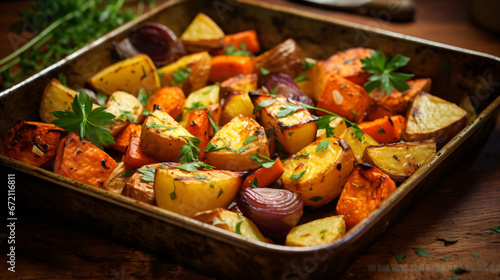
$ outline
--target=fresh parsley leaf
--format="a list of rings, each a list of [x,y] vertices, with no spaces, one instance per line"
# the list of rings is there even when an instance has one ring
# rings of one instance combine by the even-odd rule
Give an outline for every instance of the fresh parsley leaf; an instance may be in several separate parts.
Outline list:
[[[197,172],[200,168],[211,169],[215,168],[215,167],[199,161],[194,161],[196,162],[191,162],[178,165],[177,168],[188,172]]]
[[[241,226],[243,222],[244,221],[241,221],[237,223],[235,229],[235,233],[242,235],[241,234]]]
[[[243,141],[243,145],[245,145],[257,140],[258,140],[259,137],[257,136],[248,136],[244,142]]]
[[[223,193],[223,192],[222,188],[221,188],[217,196],[218,199]]]
[[[386,133],[384,129],[383,130],[382,126],[379,126],[379,130],[376,132],[380,134],[385,134]]]
[[[415,254],[417,254],[419,256],[428,258],[429,257],[428,255],[428,251],[425,249],[418,247],[414,248],[413,247]]]
[[[208,143],[204,151],[206,153],[207,153],[220,150],[232,150],[227,146],[218,147],[218,146],[211,143]]]
[[[385,54],[380,50],[376,50],[371,56],[360,60],[363,66],[362,69],[367,72],[373,74],[368,78],[368,82],[363,85],[367,92],[371,92],[380,86],[380,92],[391,93],[393,88],[401,92],[403,92],[409,89],[408,85],[405,81],[413,77],[413,74],[407,74],[393,71],[405,65],[409,62],[410,58],[399,54],[396,55],[389,61]]]
[[[318,144],[318,145],[315,152],[316,153],[321,152],[319,151],[323,152],[328,148],[330,141],[329,139],[326,139],[324,140]]]
[[[150,96],[151,95],[145,92],[147,91],[143,88],[142,87],[139,91],[137,98],[140,102],[143,105],[141,106],[146,106],[149,100]]]
[[[449,261],[451,257],[450,256],[440,259],[441,261],[448,262]]]
[[[210,184],[210,188],[214,189],[215,185],[215,182],[213,182]]]
[[[261,68],[259,69],[262,75],[267,75],[271,72],[269,70],[263,67],[259,67]]]
[[[165,170],[166,168],[164,164],[162,163],[160,164],[161,168],[161,169]]]
[[[108,99],[108,95],[107,95],[104,93],[99,91],[97,94],[97,103],[102,106],[106,106],[105,105]]]
[[[304,73],[302,73],[302,74],[298,76],[298,77],[294,79],[295,83],[299,83],[304,81],[308,81],[310,79],[304,75],[306,74]]]
[[[246,150],[251,146],[249,145],[245,146],[244,146],[239,149],[238,148],[237,155],[238,155],[245,151]]]
[[[191,104],[191,107],[185,107],[185,110],[191,111],[193,110],[197,110],[201,109],[205,107],[203,104],[204,103],[197,101],[199,102],[195,102]]]
[[[253,112],[254,114],[258,112],[264,108],[269,106],[275,103],[277,101],[274,99],[269,99],[262,101],[257,104],[254,108]]]
[[[193,162],[199,160],[200,152],[199,145],[201,142],[200,138],[194,137],[183,137],[187,142],[186,144],[181,147],[179,153],[178,157],[180,160],[180,164],[184,164]]]
[[[62,74],[60,74],[58,75],[58,79],[62,84],[63,86],[67,87],[67,79],[66,75]]]
[[[124,172],[120,174],[120,177],[130,177],[138,170],[133,169],[135,170],[130,170],[124,171]]]
[[[134,116],[131,112],[132,111],[121,111],[121,115],[116,119],[119,120],[123,121],[127,120],[131,122],[135,122],[136,120]]]
[[[149,116],[150,112],[151,113],[150,109],[146,108],[144,108],[142,114],[142,115]]]
[[[253,180],[249,180],[249,184],[254,188],[259,188],[257,177],[254,177],[256,178],[252,181]]]
[[[296,160],[301,158],[302,157],[309,157],[310,155],[306,149],[306,152],[301,154],[297,154],[293,159],[294,159]]]
[[[299,173],[295,174],[294,174],[289,177],[291,179],[298,179],[303,178],[301,177],[305,174],[306,170],[303,171]]]
[[[292,103],[285,103],[287,104],[283,104],[279,109],[281,110],[277,113],[276,117],[278,118],[282,118],[290,115],[295,113],[296,112],[301,109],[303,109],[304,108],[299,105],[296,105]]]
[[[150,166],[146,166],[146,169],[138,169],[137,171],[143,174],[141,177],[142,180],[149,183],[153,183],[156,170],[156,168]]]
[[[224,49],[224,53],[225,55],[234,56],[247,56],[252,57],[253,55],[251,52],[247,51],[246,43],[245,42],[241,42],[240,49],[232,45],[230,45],[225,48]]]
[[[160,124],[156,123],[156,122],[154,119],[153,122],[151,124],[147,124],[146,127],[147,129],[152,128],[157,129],[162,132],[167,131],[165,130],[170,130],[177,129],[174,127],[170,127]]]
[[[406,254],[396,254],[395,259],[396,257],[397,262],[400,264],[402,260],[406,257]]]
[[[203,180],[207,178],[208,178],[208,176],[202,175],[195,173],[194,176],[194,178],[199,180]]]
[[[189,76],[191,69],[188,67],[180,67],[178,70],[173,73],[173,83],[176,85],[183,83]]]
[[[494,231],[495,232],[500,233],[500,226],[496,227],[491,227],[490,229]]]
[[[311,61],[307,59],[303,61],[302,65],[302,69],[305,71],[306,71],[312,68],[316,63],[315,61]]]
[[[316,197],[312,197],[308,200],[310,200],[314,202],[316,202],[321,200],[324,198],[321,196],[314,196]]]
[[[335,128],[331,126],[330,125],[331,121],[332,121],[338,117],[335,116],[319,116],[316,122],[317,124],[318,129],[325,129],[327,139],[329,137],[330,137],[334,136],[334,132]]]
[[[472,255],[475,259],[476,258],[480,257],[480,254],[478,253],[472,253]]]
[[[74,132],[78,134],[83,138],[91,142],[99,148],[103,149],[103,145],[109,145],[115,143],[110,131],[104,127],[115,123],[113,119],[117,117],[111,113],[104,111],[107,107],[99,107],[92,110],[92,101],[88,95],[81,90],[75,97],[71,105],[73,111],[66,110],[62,111],[54,111],[50,112],[57,118],[51,122],[58,126],[65,127],[65,130]]]
[[[269,168],[273,166],[273,165],[277,162],[259,153],[255,153],[257,154],[253,154],[250,158],[260,164],[265,168]],[[263,158],[265,160],[262,160]],[[261,157],[262,159],[260,159]]]
[[[341,90],[345,88],[347,86],[344,84],[343,83],[340,87]]]

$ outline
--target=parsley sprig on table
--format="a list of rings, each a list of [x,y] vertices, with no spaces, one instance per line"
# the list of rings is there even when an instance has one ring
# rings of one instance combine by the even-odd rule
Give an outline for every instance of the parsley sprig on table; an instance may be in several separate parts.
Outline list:
[[[410,58],[399,54],[396,55],[389,60],[381,50],[377,50],[372,52],[371,56],[360,60],[363,66],[362,69],[367,72],[373,74],[368,78],[368,82],[364,84],[364,87],[368,93],[373,91],[380,86],[380,91],[383,92],[390,93],[393,88],[401,92],[403,92],[409,89],[409,85],[405,81],[413,77],[413,74],[409,74],[397,72],[393,72],[397,69],[404,66],[409,62]]]
[[[104,127],[115,123],[114,119],[117,116],[104,110],[108,107],[100,107],[92,109],[93,106],[92,101],[88,95],[85,92],[81,91],[75,97],[72,103],[71,102],[72,111],[67,110],[61,111],[54,111],[50,112],[58,119],[53,120],[52,123],[61,127],[65,127],[65,130],[74,132],[78,134],[83,138],[91,142],[99,148],[103,149],[103,145],[109,145],[115,143],[110,131]]]

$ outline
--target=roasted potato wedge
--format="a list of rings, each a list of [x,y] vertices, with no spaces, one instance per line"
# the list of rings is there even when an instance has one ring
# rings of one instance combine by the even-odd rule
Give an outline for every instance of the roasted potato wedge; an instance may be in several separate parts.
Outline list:
[[[228,206],[238,192],[243,180],[244,173],[221,170],[200,170],[195,173],[182,170],[172,166],[164,165],[166,169],[160,168],[156,168],[154,183],[155,200],[158,207],[189,217],[201,211],[211,210],[219,207],[224,208]]]
[[[128,93],[121,91],[116,91],[109,97],[106,103],[106,111],[115,115],[116,116],[115,121],[117,122],[106,127],[111,131],[113,136],[116,135],[130,123],[130,121],[134,122],[143,116],[142,115],[143,107],[139,100],[134,96]]]
[[[379,145],[379,143],[366,133],[363,134],[360,139],[357,138],[355,133],[352,128],[349,128],[339,137],[343,139],[348,143],[352,150],[356,159],[357,164],[358,163],[363,163],[363,155],[365,148],[369,145]]]
[[[316,133],[316,140],[322,140],[332,136],[339,137],[347,130],[347,126],[345,120],[341,118],[334,118],[329,124],[333,131],[333,135],[327,135],[327,133],[326,129],[318,129]]]
[[[77,94],[77,92],[73,90],[62,85],[60,81],[53,78],[47,85],[43,93],[39,109],[39,114],[42,121],[48,123],[56,119],[51,113],[53,111],[71,110],[71,103]]]
[[[259,110],[256,115],[266,130],[266,134],[270,136],[274,136],[276,140],[280,142],[289,154],[294,154],[315,140],[317,128],[316,117],[310,114],[308,110],[302,108],[289,115],[283,117],[279,117],[280,112],[282,107],[287,106],[296,107],[297,105],[291,102],[286,98],[282,96],[275,97],[275,102]],[[256,106],[261,102],[271,99],[271,96],[256,95],[252,93],[251,96],[253,102]]]
[[[186,95],[188,95],[193,91],[195,91],[207,85],[210,69],[210,56],[207,51],[184,56],[179,59],[175,62],[163,67],[158,70],[161,76],[161,84],[163,87],[168,86],[177,86],[181,88]],[[187,77],[183,80],[176,77],[182,72],[186,72],[189,71]]]
[[[90,78],[88,82],[95,90],[104,92],[105,94],[110,95],[116,91],[124,91],[133,95],[137,96],[141,88],[145,88],[146,92],[150,91],[154,92],[160,88],[160,79],[158,75],[157,70],[152,60],[146,54],[140,54],[133,57],[120,61],[105,68]]]
[[[407,122],[403,139],[410,142],[435,138],[438,149],[443,146],[461,130],[467,125],[467,112],[463,109],[453,103],[447,101],[440,98],[424,92],[420,92],[414,100],[406,116]]]
[[[377,146],[367,146],[364,152],[363,161],[374,165],[392,178],[395,182],[400,183],[407,179],[410,176],[431,158],[436,152],[436,143],[433,139],[417,142],[402,142],[390,144],[385,144]]]
[[[180,39],[184,45],[185,49],[190,53],[204,51],[209,51],[220,48],[224,45],[224,38],[225,34],[215,22],[209,17],[203,13],[199,13],[185,30]]]
[[[150,157],[159,161],[174,162],[179,162],[178,156],[181,147],[187,143],[186,137],[193,137],[188,131],[174,120],[169,114],[162,110],[156,110],[148,116],[142,125],[140,146],[143,153]]]
[[[263,236],[262,234],[253,222],[245,217],[239,214],[232,211],[221,208],[217,208],[212,210],[196,213],[192,218],[199,221],[242,235],[244,237],[260,241],[267,243],[273,243],[271,240]]]
[[[34,166],[43,167],[49,167],[53,160],[59,143],[64,131],[64,129],[53,124],[41,123],[42,122],[21,121],[9,130],[7,138],[2,149],[1,154],[8,157]]]
[[[396,184],[389,176],[377,168],[367,164],[358,164],[351,173],[344,187],[336,207],[337,215],[343,215],[347,229],[349,229],[353,227],[367,216],[374,210],[391,194],[396,190]]]
[[[260,164],[252,159],[251,156],[257,153],[269,157],[269,144],[263,127],[253,119],[245,116],[237,116],[221,128],[219,132],[214,135],[205,151],[206,161],[209,164],[221,169],[227,170],[242,171],[254,170],[260,167]]]
[[[123,189],[124,188],[127,181],[130,177],[131,176],[122,176],[122,174],[126,174],[127,168],[124,163],[125,162],[120,162],[110,175],[106,180],[104,183],[103,188],[109,191],[114,193],[121,194]]]
[[[304,148],[284,162],[284,173],[281,177],[283,187],[291,191],[301,194],[304,200],[304,204],[313,208],[318,208],[327,204],[339,196],[348,177],[356,162],[353,152],[345,140],[336,137],[326,138],[326,139],[314,142]]]
[[[227,123],[237,116],[241,115],[246,116],[251,118],[255,118],[253,112],[254,106],[247,92],[240,91],[238,92],[231,92],[224,100],[222,108],[222,114],[220,120],[220,124],[223,125]]]
[[[302,247],[309,246],[314,246],[328,244],[342,237],[346,231],[346,227],[343,216],[339,215],[340,216],[335,216],[314,220],[310,222],[296,226],[290,230],[286,237],[286,246],[298,246]]]
[[[304,73],[304,77],[307,78],[302,81],[296,84],[302,89],[304,93],[316,102],[318,102],[322,92],[324,86],[325,78],[327,74],[325,67],[325,61],[317,61],[312,68],[311,68]],[[306,61],[308,60],[306,57]]]
[[[257,74],[253,73],[254,74],[238,75],[224,81],[220,85],[220,95],[223,99],[232,92],[247,92],[245,93],[257,91],[258,87],[258,78]]]
[[[256,58],[255,68],[260,76],[262,74],[260,70],[262,68],[268,69],[267,70],[272,73],[283,73],[288,75],[293,78],[297,77],[302,70],[302,65],[305,58],[301,48],[293,39],[288,39],[271,49],[263,53]]]
[[[186,127],[186,123],[191,109],[198,109],[219,103],[219,97],[220,87],[217,85],[211,85],[202,88],[193,92],[186,98],[184,110],[182,114],[182,119],[179,123],[184,127]]]

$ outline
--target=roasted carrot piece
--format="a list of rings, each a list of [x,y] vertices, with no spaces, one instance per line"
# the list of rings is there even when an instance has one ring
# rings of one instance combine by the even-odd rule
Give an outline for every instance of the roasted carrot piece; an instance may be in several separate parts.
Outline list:
[[[395,114],[386,108],[378,104],[373,104],[368,111],[363,121],[371,121],[388,116],[392,116],[395,115]]]
[[[258,169],[252,174],[248,176],[242,184],[242,188],[251,187],[250,181],[254,182],[257,180],[258,187],[266,187],[270,185],[284,173],[284,168],[282,163],[280,159],[276,158],[275,163],[272,167],[268,168],[262,167]]]
[[[241,50],[241,46],[244,41],[246,48],[247,51],[254,53],[252,54],[256,54],[260,52],[260,45],[257,38],[257,34],[255,30],[251,29],[253,30],[249,30],[237,33],[226,35],[224,38],[224,46],[226,47],[231,45],[235,47],[240,50]]]
[[[210,82],[220,82],[239,74],[251,74],[254,69],[254,65],[256,60],[247,56],[233,56],[221,55],[213,58],[211,62],[211,67],[209,77]]]
[[[359,60],[370,56],[371,49],[364,48],[358,47],[360,48],[351,48],[333,55],[325,61],[325,65],[326,71],[335,72],[339,75],[361,86],[367,82],[367,78],[371,75],[362,69],[362,62]]]
[[[125,154],[128,144],[129,146],[131,134],[132,135],[140,136],[142,128],[140,124],[133,123],[129,123],[115,138],[115,144],[111,145],[111,149],[112,148]]]
[[[123,189],[121,194],[128,197],[153,205],[155,205],[154,185],[153,182],[144,180],[141,178],[145,175],[138,171],[137,171],[128,179]],[[147,165],[156,169],[161,168],[161,163],[152,164]],[[139,169],[146,169],[146,167],[142,167],[144,168]]]
[[[203,110],[195,110],[190,112],[187,123],[186,129],[190,133],[195,137],[199,138],[202,142],[199,144],[200,152],[200,160],[204,160],[204,151],[209,142],[209,133],[212,127],[209,121],[207,111]]]
[[[206,110],[210,117],[214,122],[217,126],[220,122],[220,121],[222,113],[222,108],[220,104],[218,103],[216,104],[214,104],[207,106]],[[214,129],[212,128],[210,129],[209,130],[209,136],[212,137],[213,137],[214,133]]]
[[[365,114],[370,107],[373,101],[369,96],[364,88],[334,73],[330,73],[325,77],[324,86],[318,101],[317,107],[325,109],[331,112],[345,117],[354,122],[361,122]],[[320,111],[316,112],[321,115],[325,115],[326,113]]]
[[[75,133],[71,132],[61,140],[58,147],[54,164],[54,172],[61,175],[96,187],[103,188],[104,183],[118,165],[113,158],[90,142],[83,139]]]
[[[124,156],[123,161],[128,168],[133,169],[142,167],[142,166],[158,162],[158,161],[151,158],[142,152],[140,146],[140,136],[135,135],[131,135],[128,147]]]
[[[390,177],[377,168],[367,164],[359,164],[354,168],[349,177],[340,196],[336,209],[338,215],[344,215],[347,230],[353,227],[359,222],[367,216],[374,210],[392,193],[396,190],[396,185]]]
[[[399,115],[394,116],[389,116],[377,119],[373,121],[361,123],[357,126],[379,143],[393,143],[401,140],[403,129],[404,131],[405,117]]]
[[[180,88],[176,87],[163,87],[154,93],[149,99],[145,109],[149,109],[152,113],[154,110],[154,105],[158,105],[169,114],[173,118],[178,117],[183,111],[186,99],[184,93]]]
[[[425,79],[419,79],[407,81],[407,83],[411,88],[404,92],[400,92],[395,89],[393,89],[391,93],[387,94],[384,92],[374,92],[372,95],[377,102],[379,104],[395,114],[405,115],[411,103],[415,98],[421,91],[426,92],[430,92],[431,86],[431,78]]]
[[[21,121],[9,130],[9,134],[2,149],[1,154],[34,166],[43,167],[49,167],[56,153],[57,146],[64,131],[64,129],[52,124],[28,121]]]

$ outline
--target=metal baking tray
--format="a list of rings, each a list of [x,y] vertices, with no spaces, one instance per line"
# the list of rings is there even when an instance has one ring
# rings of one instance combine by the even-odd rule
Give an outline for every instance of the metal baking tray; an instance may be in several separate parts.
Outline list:
[[[111,42],[125,37],[131,28],[144,21],[153,21],[168,25],[177,35],[181,33],[198,12],[203,12],[215,20],[227,34],[252,28],[257,30],[263,49],[271,48],[287,38],[295,38],[308,57],[323,59],[340,50],[356,46],[363,46],[381,50],[387,53],[400,53],[412,59],[404,70],[417,76],[433,78],[432,93],[457,103],[467,93],[479,116],[441,149],[432,160],[423,166],[363,221],[348,232],[344,238],[327,245],[311,247],[290,247],[263,243],[246,239],[241,236],[138,201],[83,184],[40,168],[34,167],[0,155],[1,171],[19,173],[16,191],[33,205],[70,218],[80,224],[91,227],[147,251],[166,253],[178,261],[208,274],[223,278],[256,279],[309,279],[339,276],[361,252],[371,242],[392,224],[448,170],[464,155],[478,147],[493,128],[500,105],[498,81],[500,77],[500,58],[485,54],[407,36],[287,8],[246,0],[233,1],[211,0],[178,0],[168,2],[113,31],[34,76],[0,94],[0,145],[5,141],[8,130],[19,120],[37,120],[39,104],[44,88],[51,78],[63,74],[67,75],[69,86],[75,88],[83,86],[86,80],[100,69],[118,60]],[[324,214],[334,213],[326,207]]]

